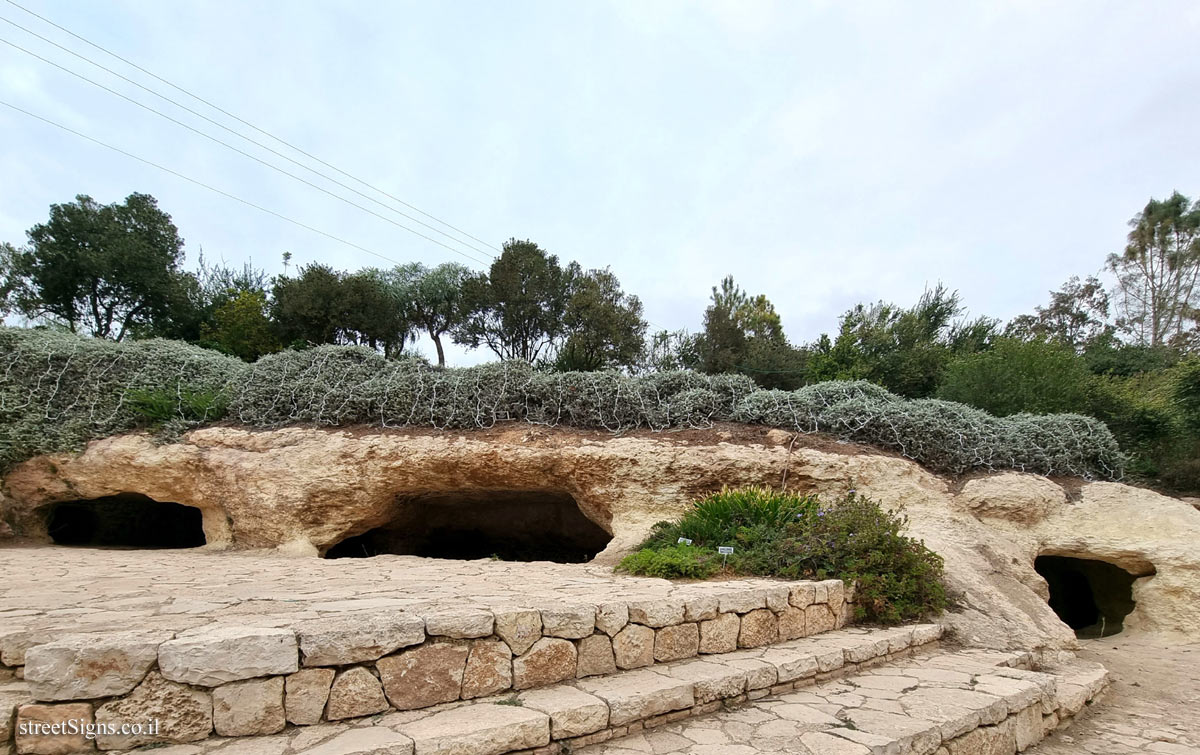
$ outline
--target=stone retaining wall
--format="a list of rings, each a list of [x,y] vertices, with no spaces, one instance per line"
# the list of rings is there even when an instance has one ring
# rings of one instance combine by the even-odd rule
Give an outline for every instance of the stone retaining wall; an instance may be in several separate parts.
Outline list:
[[[21,710],[42,720],[67,717],[103,724],[154,718],[170,710],[174,741],[194,741],[210,735],[237,736],[275,733],[289,724],[306,725],[372,715],[392,710],[405,711],[688,659],[704,654],[720,654],[808,637],[844,626],[854,611],[841,581],[775,583],[763,580],[734,589],[719,583],[688,584],[670,598],[532,608],[447,610],[422,616],[394,611],[370,611],[306,620],[281,628],[223,625],[179,634],[148,631],[66,636],[19,650],[10,643],[7,659],[25,664],[12,672],[23,678],[32,698],[42,703]],[[6,714],[16,706],[0,691]]]

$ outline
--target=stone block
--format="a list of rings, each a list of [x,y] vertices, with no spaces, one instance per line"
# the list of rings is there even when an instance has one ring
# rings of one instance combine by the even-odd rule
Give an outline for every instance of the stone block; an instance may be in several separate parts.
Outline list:
[[[677,679],[645,669],[618,675],[581,680],[575,686],[603,700],[608,704],[610,712],[609,726],[620,726],[670,712],[689,708],[694,705],[693,684],[689,681]]]
[[[686,663],[676,664],[666,668],[667,674],[674,678],[693,683],[694,705],[701,705],[720,700],[733,698],[746,692],[748,672],[723,664],[704,661],[694,661]]]
[[[737,649],[741,623],[739,616],[734,613],[720,613],[715,619],[699,622],[699,652],[703,654],[728,653]]]
[[[168,743],[186,743],[205,739],[213,730],[213,705],[210,693],[167,680],[153,670],[128,696],[100,705],[95,712],[95,721],[105,728],[97,734],[97,744],[102,750],[127,749],[149,744]],[[121,733],[121,726],[137,727],[143,727],[139,732],[131,728],[128,733]]]
[[[653,599],[633,602],[628,605],[629,621],[649,627],[658,628],[678,624],[684,621],[685,608],[683,600],[667,599]]]
[[[951,755],[1014,755],[1017,751],[1015,738],[1010,726],[1003,724],[996,726],[986,726],[978,728],[948,743],[947,747]]]
[[[456,609],[434,613],[425,618],[426,631],[430,637],[436,636],[460,639],[480,638],[493,634],[494,626],[494,615],[489,611],[478,609]]]
[[[578,655],[576,676],[580,678],[590,676],[615,673],[616,666],[612,640],[606,634],[594,634],[580,640],[577,644]]]
[[[826,580],[827,592],[827,602],[831,610],[836,615],[841,609],[845,601],[845,592],[844,583],[840,580]]]
[[[551,737],[556,740],[587,735],[605,729],[609,723],[609,707],[604,701],[581,690],[563,685],[552,689],[526,691],[519,696],[519,700],[524,707],[547,714],[550,718],[551,726]]]
[[[776,613],[782,612],[790,605],[789,601],[790,595],[790,587],[785,585],[764,588],[762,591],[765,598],[766,608]]]
[[[214,729],[218,735],[231,737],[274,734],[283,730],[286,725],[283,697],[284,689],[284,677],[276,676],[267,678],[232,682],[215,688],[212,692]]]
[[[836,619],[826,603],[817,603],[806,607],[805,612],[806,635],[811,636],[836,629]]]
[[[513,679],[512,652],[505,642],[498,640],[475,640],[471,645],[463,676],[461,698],[468,699],[485,696],[511,688]]]
[[[719,600],[714,594],[690,596],[685,599],[685,605],[684,622],[697,622],[715,619],[719,613]]]
[[[736,589],[718,595],[720,613],[731,613],[743,614],[758,609],[766,609],[766,599],[764,593],[748,588]]]
[[[295,634],[291,629],[222,627],[163,642],[158,649],[158,660],[161,673],[167,680],[209,687],[214,687],[229,682],[263,676],[289,674],[298,670],[298,647]]]
[[[415,755],[495,755],[545,746],[550,743],[550,717],[545,713],[519,706],[482,703],[443,711],[394,728],[413,741]]]
[[[590,636],[595,631],[596,609],[591,605],[573,605],[540,610],[543,636],[555,637],[567,639],[580,639]]]
[[[1018,751],[1023,752],[1028,748],[1042,739],[1043,735],[1043,727],[1042,714],[1040,706],[1032,706],[1025,709],[1012,718],[1012,729]]]
[[[785,642],[807,636],[805,619],[806,611],[790,606],[778,614],[778,641]]]
[[[383,712],[390,709],[380,681],[367,668],[359,666],[342,671],[337,674],[331,686],[326,711],[326,718],[331,721],[365,716]]]
[[[285,714],[288,722],[297,725],[311,725],[319,723],[325,710],[335,673],[333,669],[321,668],[301,669],[285,678]]]
[[[398,710],[410,710],[459,699],[469,651],[468,645],[460,643],[440,642],[429,642],[423,645],[380,659],[376,663],[387,699]]]
[[[550,685],[576,676],[578,656],[575,644],[565,639],[544,637],[533,645],[527,652],[513,660],[513,688],[517,690]]]
[[[775,666],[757,658],[732,658],[720,660],[721,664],[745,672],[747,683],[747,691],[764,690],[776,685],[778,681],[778,672]]]
[[[698,654],[699,642],[699,628],[697,623],[685,623],[661,628],[655,632],[654,649],[654,661],[664,663],[693,657]]]
[[[616,665],[622,669],[632,669],[651,665],[654,661],[655,630],[638,624],[629,624],[613,638],[613,647]]]
[[[38,638],[34,632],[24,627],[14,626],[6,626],[0,629],[0,663],[9,667],[23,666],[25,662],[25,654],[27,650],[46,638]]]
[[[538,640],[542,637],[542,623],[540,611],[532,609],[511,609],[496,611],[495,616],[495,633],[507,644],[514,655],[519,655],[524,653]]]
[[[628,604],[621,602],[605,602],[596,607],[596,628],[602,631],[610,637],[614,636],[629,623]]]
[[[308,667],[352,664],[376,660],[401,648],[422,643],[425,639],[425,623],[422,618],[398,612],[350,613],[305,621],[294,626],[299,642],[302,664]]]
[[[778,684],[793,682],[799,679],[815,676],[819,670],[817,659],[813,654],[801,650],[782,648],[772,648],[763,652],[760,658],[776,667]]]
[[[383,726],[367,726],[350,729],[323,743],[301,751],[301,755],[414,755],[414,748],[412,740],[404,735]]]
[[[124,632],[119,633],[69,635],[28,649],[25,656],[24,676],[34,699],[47,701],[76,700],[125,695],[140,683],[157,659],[159,645],[172,637],[172,633],[152,632]]]
[[[86,737],[87,728],[94,725],[93,706],[89,703],[63,703],[59,704],[33,704],[23,705],[18,708],[14,726],[16,751],[24,755],[68,755],[95,750],[95,741]]]
[[[764,608],[751,611],[741,617],[738,645],[742,648],[757,648],[776,642],[778,635],[778,621],[774,613]]]
[[[804,609],[815,602],[815,588],[813,583],[809,582],[803,582],[791,586],[789,593],[789,604],[796,608]]]

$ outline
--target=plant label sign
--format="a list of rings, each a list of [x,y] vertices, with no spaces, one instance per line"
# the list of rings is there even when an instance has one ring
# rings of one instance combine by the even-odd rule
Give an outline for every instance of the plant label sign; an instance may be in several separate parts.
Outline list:
[[[679,537],[676,544],[684,544],[689,546],[693,544],[693,540],[688,538],[683,537]]]
[[[734,548],[731,546],[718,546],[718,553],[725,556],[734,554]]]

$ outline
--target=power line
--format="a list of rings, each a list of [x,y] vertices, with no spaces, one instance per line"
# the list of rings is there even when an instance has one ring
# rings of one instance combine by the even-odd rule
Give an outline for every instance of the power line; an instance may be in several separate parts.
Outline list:
[[[196,185],[307,230],[397,265],[402,263],[373,250],[311,226],[188,176],[174,170],[95,138],[45,117],[36,114],[0,99],[0,104],[18,112],[66,132],[172,175]]]
[[[412,221],[481,254],[490,255],[488,251],[479,248],[395,208],[334,178],[229,127],[114,70],[57,43],[52,40],[1,15],[0,20],[126,82],[135,86],[199,118],[326,180],[386,209]]]
[[[500,251],[495,245],[478,238],[435,216],[357,177],[232,113],[210,101],[162,77],[124,57],[19,4],[13,0],[6,0],[9,4],[102,52],[128,65],[162,83],[223,114],[287,147],[388,198],[464,236],[495,250]]]
[[[122,93],[1,37],[0,42],[8,45],[50,65],[176,124],[198,135],[210,140],[295,180],[305,184],[325,194],[445,248],[454,253],[481,264],[487,265],[490,261],[480,259],[429,236],[324,188],[293,173],[287,171],[233,145],[198,129],[165,113],[138,101]]]

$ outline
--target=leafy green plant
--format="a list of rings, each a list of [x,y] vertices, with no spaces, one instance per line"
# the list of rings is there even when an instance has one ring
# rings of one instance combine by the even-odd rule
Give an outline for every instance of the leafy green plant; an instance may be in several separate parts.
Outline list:
[[[619,568],[630,573],[667,578],[701,579],[722,570],[722,558],[716,554],[718,545],[734,545],[734,552],[723,566],[727,573],[782,577],[790,579],[840,579],[858,584],[855,608],[857,619],[890,624],[919,619],[943,610],[947,604],[941,557],[903,533],[907,519],[852,491],[832,504],[825,505],[816,497],[773,492],[762,487],[722,491],[698,503],[676,523],[660,522],[640,550],[622,560]],[[679,536],[693,539],[692,545],[677,543]]]
[[[155,426],[176,420],[194,422],[215,421],[224,415],[228,405],[228,396],[222,391],[211,389],[183,389],[177,392],[167,389],[134,389],[127,393],[126,398],[132,410],[147,424]]]

